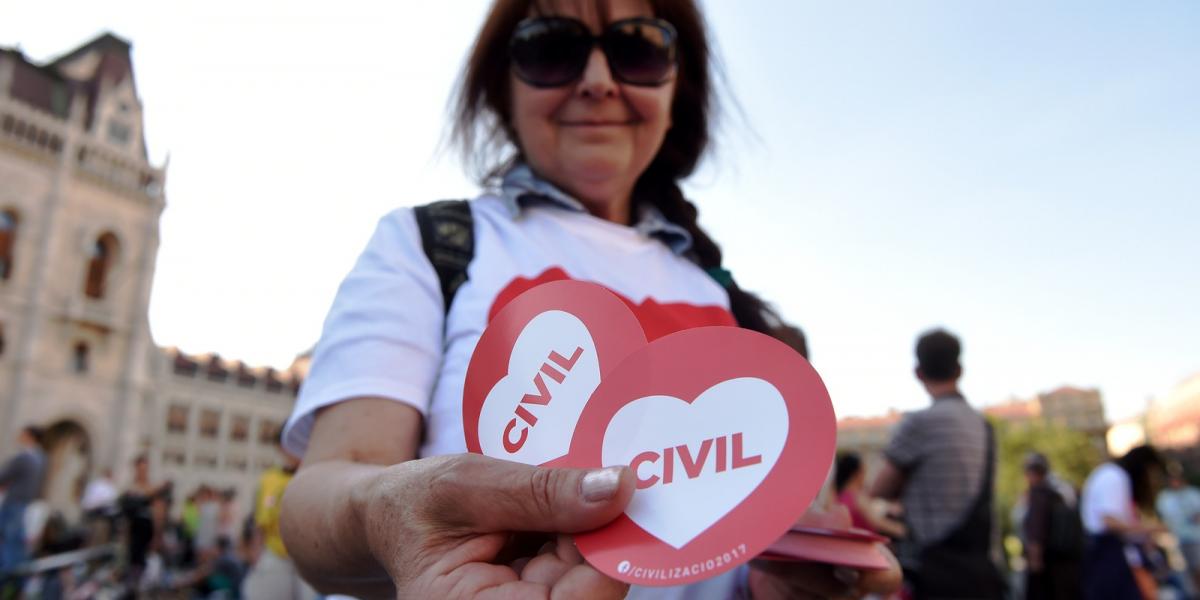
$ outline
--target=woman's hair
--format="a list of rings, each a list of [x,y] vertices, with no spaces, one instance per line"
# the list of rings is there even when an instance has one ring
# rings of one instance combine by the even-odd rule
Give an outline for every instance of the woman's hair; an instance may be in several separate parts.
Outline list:
[[[692,253],[695,261],[724,285],[730,298],[731,310],[740,326],[770,334],[783,322],[767,304],[755,295],[744,290],[722,269],[722,249],[699,227],[697,207],[685,198],[678,182],[692,173],[709,146],[712,115],[716,108],[710,48],[705,20],[694,0],[648,0],[654,15],[671,23],[678,33],[678,70],[671,112],[671,125],[656,156],[633,189],[633,205],[653,205],[670,221],[687,229],[693,238]],[[510,64],[506,45],[518,23],[532,12],[548,12],[544,3],[533,0],[496,0],[478,35],[462,75],[456,97],[453,138],[474,171],[485,179],[499,174],[522,158],[511,116]],[[501,159],[499,153],[510,146],[517,154]],[[606,13],[603,0],[594,0],[602,18]]]
[[[1142,445],[1133,448],[1115,462],[1130,476],[1134,503],[1145,510],[1152,510],[1155,499],[1155,492],[1152,477],[1153,471],[1162,471],[1164,467],[1164,462],[1160,454],[1152,446]]]
[[[845,487],[861,469],[861,460],[857,454],[852,452],[842,454],[838,454],[835,470],[835,488],[838,493],[842,492]]]

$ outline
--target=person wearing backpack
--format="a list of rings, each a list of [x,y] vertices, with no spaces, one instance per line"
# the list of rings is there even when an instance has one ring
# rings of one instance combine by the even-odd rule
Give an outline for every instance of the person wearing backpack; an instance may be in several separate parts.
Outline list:
[[[1028,506],[1022,526],[1026,564],[1025,599],[1030,600],[1055,599],[1069,600],[1081,597],[1079,582],[1079,560],[1082,552],[1083,538],[1082,526],[1077,513],[1054,487],[1049,480],[1049,462],[1043,454],[1033,451],[1024,461],[1024,471],[1028,484],[1027,498]]]
[[[512,299],[540,283],[568,279],[599,284],[626,300],[650,339],[699,326],[739,326],[771,335],[779,319],[762,300],[740,288],[722,264],[721,247],[699,226],[697,209],[679,188],[708,148],[711,111],[715,105],[708,37],[699,2],[692,0],[548,2],[496,0],[483,22],[460,81],[455,128],[464,153],[489,174],[486,192],[468,202],[446,201],[421,210],[399,209],[386,216],[337,293],[283,437],[285,448],[304,459],[283,496],[279,527],[288,552],[305,579],[323,593],[406,598],[639,598],[644,599],[841,597],[891,591],[899,585],[900,568],[864,572],[813,563],[749,564],[704,581],[673,588],[629,587],[585,563],[567,534],[595,529],[620,516],[633,495],[636,477],[626,466],[590,470],[542,468],[467,453],[461,404],[469,359],[490,319]],[[415,85],[410,94],[431,93]]]

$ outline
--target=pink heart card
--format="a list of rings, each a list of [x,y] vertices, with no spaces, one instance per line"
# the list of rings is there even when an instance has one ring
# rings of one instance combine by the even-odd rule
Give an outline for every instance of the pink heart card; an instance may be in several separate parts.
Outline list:
[[[576,536],[577,546],[591,565],[614,578],[640,585],[678,585],[714,577],[768,550],[796,522],[818,493],[834,457],[835,416],[826,389],[812,366],[790,347],[766,335],[734,327],[701,327],[677,332],[648,343],[636,319],[622,301],[599,285],[563,280],[533,288],[503,307],[483,334],[470,363],[464,392],[463,421],[468,450],[528,464],[581,467],[627,465],[637,477],[637,489],[624,514],[603,528]]]

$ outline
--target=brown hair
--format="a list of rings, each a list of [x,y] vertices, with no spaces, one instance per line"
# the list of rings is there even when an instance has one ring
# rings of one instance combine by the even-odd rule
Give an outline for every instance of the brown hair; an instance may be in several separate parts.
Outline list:
[[[691,174],[706,151],[710,140],[711,115],[716,108],[709,42],[704,18],[693,0],[648,0],[654,15],[671,23],[678,32],[678,62],[677,85],[671,109],[671,126],[655,158],[637,182],[633,191],[634,205],[648,204],[657,208],[670,221],[686,228],[693,238],[692,258],[724,286],[730,298],[731,310],[740,326],[773,335],[782,320],[757,296],[740,288],[722,267],[722,249],[699,227],[697,207],[685,198],[677,182]],[[517,137],[511,123],[510,69],[507,42],[518,23],[532,11],[547,12],[538,0],[496,0],[478,35],[460,80],[455,103],[455,120],[452,136],[470,167],[485,179],[500,174],[521,158]],[[510,145],[518,152],[501,160],[498,153]],[[601,16],[605,15],[602,1],[595,0]]]

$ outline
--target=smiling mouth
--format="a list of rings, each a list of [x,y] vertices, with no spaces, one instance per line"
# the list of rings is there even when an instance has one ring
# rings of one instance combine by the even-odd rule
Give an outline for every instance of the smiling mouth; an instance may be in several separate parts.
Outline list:
[[[578,127],[597,127],[620,126],[626,126],[635,124],[635,121],[563,121],[558,124],[563,126]]]

